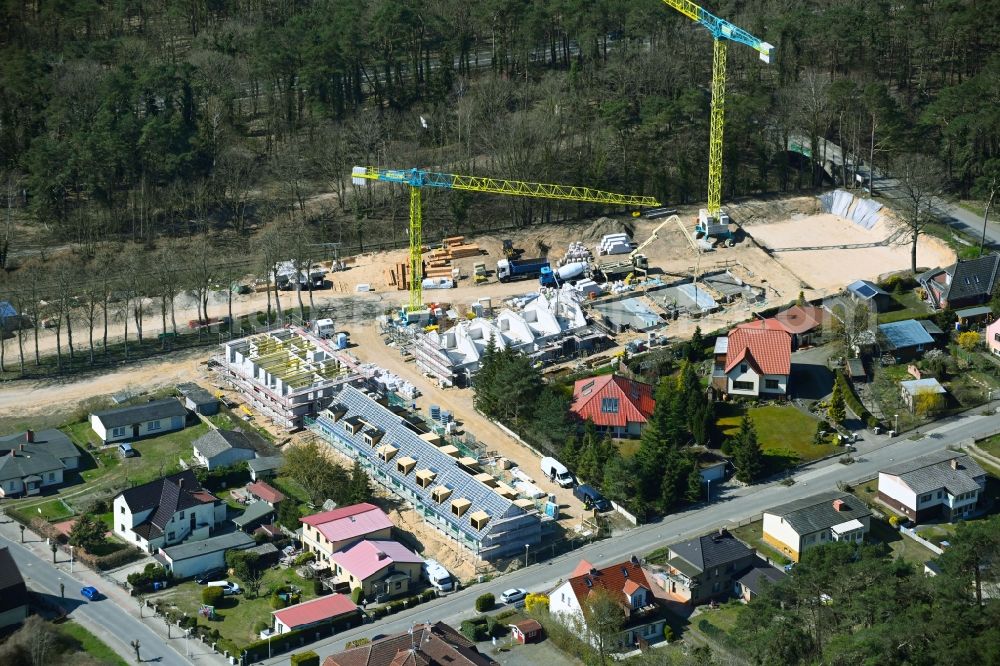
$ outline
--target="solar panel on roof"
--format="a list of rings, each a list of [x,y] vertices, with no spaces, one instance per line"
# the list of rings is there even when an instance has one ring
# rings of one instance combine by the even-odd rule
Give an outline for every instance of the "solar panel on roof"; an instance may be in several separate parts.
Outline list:
[[[865,284],[861,284],[856,290],[857,293],[866,298],[870,297],[876,294],[876,290],[869,285]]]

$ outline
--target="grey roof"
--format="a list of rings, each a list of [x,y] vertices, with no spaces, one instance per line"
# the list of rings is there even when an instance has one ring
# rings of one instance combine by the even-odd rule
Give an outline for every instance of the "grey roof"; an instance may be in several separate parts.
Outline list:
[[[239,527],[242,527],[255,521],[260,520],[273,513],[276,510],[271,505],[263,501],[255,501],[248,506],[242,514],[231,521]]]
[[[765,581],[771,585],[779,584],[783,582],[787,579],[787,575],[782,571],[772,566],[759,566],[753,568],[741,577],[737,582],[745,587],[753,593],[759,595],[765,586]]]
[[[93,413],[106,428],[112,428],[131,425],[176,416],[186,416],[187,410],[175,397],[137,405]]]
[[[378,472],[397,481],[410,493],[429,508],[442,507],[436,512],[437,516],[476,542],[488,543],[490,533],[500,534],[503,530],[502,519],[524,517],[528,513],[458,466],[458,461],[420,437],[417,430],[402,416],[381,405],[359,389],[348,385],[335,397],[332,407],[319,414],[313,428],[327,438],[333,437],[342,442],[346,442]],[[343,422],[357,424],[360,420],[384,432],[379,444],[373,447],[365,443],[363,437],[368,428],[361,428],[354,436],[343,427]],[[454,516],[448,507],[452,501],[461,498],[467,499],[472,504],[462,517]],[[470,521],[470,515],[477,511],[486,511],[491,518],[481,530],[475,530]],[[415,481],[416,472],[425,468],[435,473],[434,481],[422,489]],[[432,497],[433,489],[442,485],[454,491],[445,502],[438,504]],[[386,443],[398,448],[397,454],[386,463],[377,454],[378,448]],[[407,475],[397,471],[397,461],[404,457],[410,457],[417,461],[415,467]],[[330,412],[341,410],[348,415],[335,423]]]
[[[1000,266],[1000,255],[992,254],[969,260],[960,261],[944,269],[952,277],[951,282],[944,294],[944,298],[949,301],[953,301],[965,298],[984,296],[989,295],[992,291],[997,275],[998,266]]]
[[[33,432],[33,442],[27,443],[25,432],[8,435],[0,436],[0,456],[24,444],[24,451],[43,451],[58,458],[80,457],[81,453],[66,434],[56,428]]]
[[[881,470],[882,473],[898,477],[917,494],[933,491],[944,488],[953,496],[981,489],[974,479],[985,476],[985,471],[970,457],[963,453],[945,450],[924,455],[907,462],[898,464]],[[951,464],[952,459],[956,460],[957,469],[952,469]]]
[[[279,552],[277,548],[273,543],[265,542],[250,548],[246,549],[247,552],[256,554],[262,557],[275,554]]]
[[[847,291],[863,300],[870,300],[881,295],[888,295],[888,293],[869,280],[857,280],[846,287]]]
[[[244,433],[238,431],[218,429],[210,431],[193,441],[193,447],[208,459],[234,448],[239,449],[244,449],[253,451],[255,447]]]
[[[912,319],[878,325],[879,330],[886,339],[889,349],[901,349],[934,343],[934,339],[918,321]]]
[[[27,589],[23,578],[8,548],[3,546],[0,550],[0,613],[28,604],[29,600]]]
[[[264,456],[247,461],[248,468],[256,473],[278,469],[282,466],[284,461],[282,456]]]
[[[9,453],[0,457],[0,482],[15,479],[25,479],[31,476],[64,469],[64,465],[61,460],[43,451],[32,452],[22,451],[15,451],[13,456]]]
[[[753,554],[752,550],[726,531],[724,534],[714,533],[694,538],[690,540],[673,544],[668,547],[671,553],[687,562],[700,572],[710,568],[734,562]]]
[[[932,321],[927,319],[922,320],[917,320],[927,333],[933,336],[938,335],[943,335],[944,333],[940,327]]]
[[[983,306],[977,306],[956,310],[955,315],[960,318],[970,318],[980,316],[988,315],[992,313],[992,308],[988,304]]]
[[[898,383],[902,389],[912,396],[924,391],[941,394],[946,393],[946,389],[940,384],[935,377],[901,381]]]
[[[853,519],[859,519],[871,515],[871,512],[865,504],[855,496],[837,491],[833,491],[801,499],[766,510],[764,513],[782,517],[799,536],[823,530]],[[844,504],[843,508],[839,511],[835,509],[833,502],[840,499]]]
[[[162,549],[166,556],[173,562],[201,556],[212,553],[234,549],[244,549],[255,545],[255,541],[252,536],[237,531],[197,541],[188,541],[174,546],[166,547]]]
[[[177,388],[185,398],[189,399],[197,405],[212,404],[216,403],[220,400],[204,388],[194,383],[185,383],[177,385]]]

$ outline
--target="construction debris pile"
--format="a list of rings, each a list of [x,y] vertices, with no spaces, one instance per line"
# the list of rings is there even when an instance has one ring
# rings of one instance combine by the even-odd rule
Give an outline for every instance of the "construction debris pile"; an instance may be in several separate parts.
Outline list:
[[[367,363],[361,365],[357,368],[361,376],[374,382],[380,390],[393,392],[408,400],[412,400],[420,396],[420,391],[412,384],[401,378],[397,375],[381,367],[371,363]]]

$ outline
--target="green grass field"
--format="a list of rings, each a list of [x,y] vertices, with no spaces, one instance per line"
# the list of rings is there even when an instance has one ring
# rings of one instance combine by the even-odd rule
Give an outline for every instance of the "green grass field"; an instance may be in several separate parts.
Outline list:
[[[1000,458],[1000,435],[994,435],[994,436],[976,442],[977,447],[993,456]]]
[[[831,441],[816,445],[813,440],[819,420],[791,406],[773,405],[769,406],[749,408],[749,413],[757,431],[758,439],[767,459],[769,467],[773,472],[834,453],[839,449]],[[724,437],[731,437],[738,432],[743,410],[739,405],[719,405],[718,412],[717,426]]]
[[[253,631],[254,625],[262,621],[270,624],[272,608],[270,601],[270,591],[286,584],[297,585],[301,590],[301,601],[307,601],[315,597],[312,581],[301,578],[291,569],[271,569],[266,572],[259,597],[255,599],[247,599],[245,593],[234,597],[227,597],[223,605],[215,608],[219,620],[209,621],[197,615],[202,603],[201,593],[204,587],[189,581],[176,586],[156,598],[171,604],[186,615],[197,617],[200,624],[219,631],[222,638],[229,640],[239,648],[259,638]]]
[[[747,544],[751,547],[756,549],[758,553],[768,558],[778,566],[782,566],[791,563],[790,559],[765,542],[762,535],[762,521],[755,521],[746,525],[729,530],[735,537]]]
[[[74,645],[76,652],[83,651],[99,663],[111,666],[126,666],[127,662],[117,655],[109,646],[78,624],[71,621],[57,625],[59,632],[68,638]]]
[[[928,305],[918,297],[915,291],[911,290],[892,295],[895,302],[895,307],[888,311],[879,313],[877,318],[879,324],[906,320],[908,319],[924,317],[930,312]]]
[[[873,517],[870,522],[870,530],[868,539],[874,543],[881,542],[886,543],[890,548],[895,559],[902,559],[914,564],[921,565],[936,556],[933,552],[913,539],[892,528],[887,522]]]

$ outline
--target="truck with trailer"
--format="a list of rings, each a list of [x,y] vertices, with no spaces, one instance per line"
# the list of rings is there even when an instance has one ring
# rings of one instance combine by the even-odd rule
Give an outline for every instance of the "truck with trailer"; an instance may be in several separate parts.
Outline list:
[[[500,282],[508,282],[516,280],[536,278],[540,276],[543,268],[549,268],[550,264],[546,258],[532,258],[530,259],[502,259],[497,262],[497,277]]]

